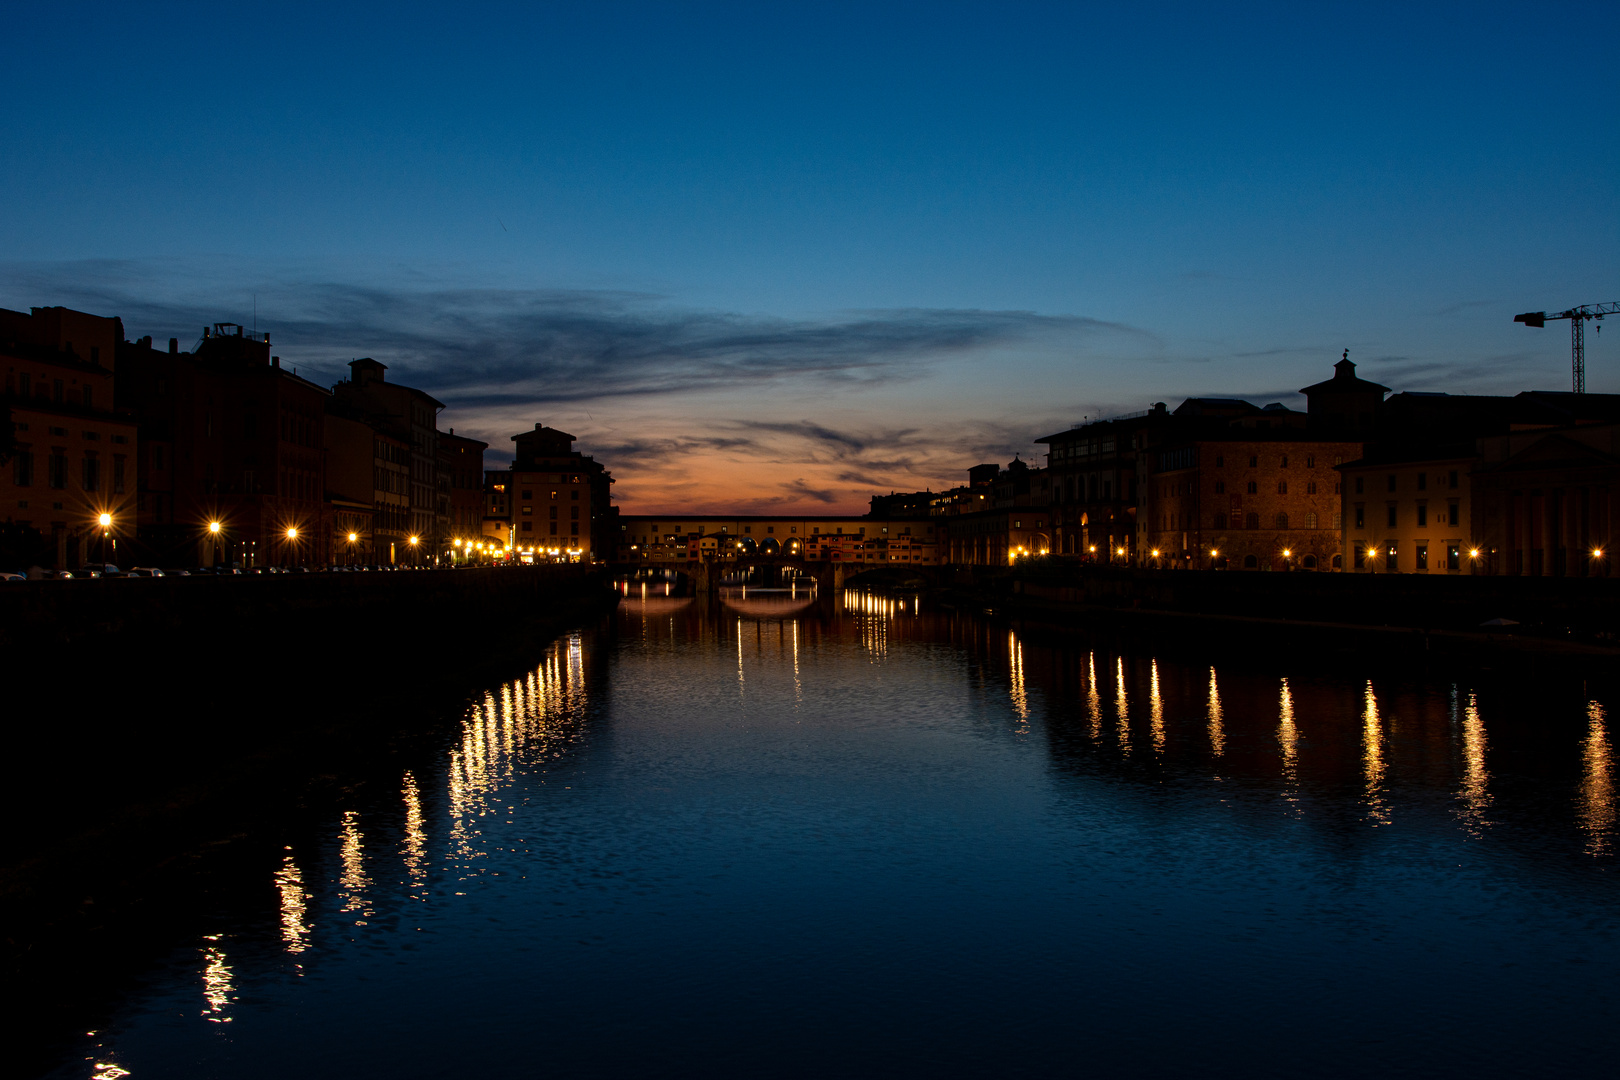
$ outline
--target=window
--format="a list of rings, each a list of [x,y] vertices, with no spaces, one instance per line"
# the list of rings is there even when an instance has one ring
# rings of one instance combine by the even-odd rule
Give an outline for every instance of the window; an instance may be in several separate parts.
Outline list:
[[[1249,481],[1247,484],[1247,494],[1257,494],[1258,486],[1256,481]]]
[[[1365,529],[1365,510],[1364,505],[1358,504],[1354,507],[1354,527],[1358,529]]]
[[[1342,528],[1342,513],[1338,512],[1334,512],[1332,519],[1332,525],[1333,529],[1338,530]]]
[[[554,521],[558,519],[558,508],[552,505],[549,509],[549,518]]]
[[[580,497],[580,493],[578,489],[572,489],[571,492],[571,500],[578,501]]]
[[[1244,569],[1258,569],[1258,561],[1255,555],[1251,554],[1245,556],[1243,562]]]
[[[1216,513],[1213,517],[1213,523],[1212,527],[1217,530],[1223,530],[1227,528],[1227,515],[1224,513]]]
[[[1397,572],[1398,568],[1398,543],[1392,539],[1388,543],[1385,555],[1387,561],[1385,571],[1389,573]]]
[[[1456,470],[1450,470],[1448,480],[1448,486],[1452,489],[1457,489],[1459,486],[1459,472]]]
[[[1447,525],[1456,526],[1460,524],[1460,511],[1458,501],[1453,500],[1448,503],[1447,520]]]
[[[1363,569],[1365,566],[1366,554],[1366,549],[1364,545],[1358,542],[1354,548],[1354,552],[1353,565],[1355,569]]]
[[[85,385],[82,389],[84,407],[88,410],[93,408],[93,388],[89,385]]]
[[[579,518],[579,507],[570,507],[571,513],[571,519],[577,521]]]
[[[1318,562],[1316,555],[1305,555],[1302,561],[1303,568],[1313,570],[1317,568]]]
[[[1277,493],[1281,495],[1285,495],[1288,493],[1287,488],[1287,481],[1278,481]]]
[[[18,375],[17,380],[18,392],[21,397],[28,397],[31,393],[31,374],[23,373]]]
[[[1387,526],[1392,528],[1397,526],[1397,507],[1394,503],[1387,506]]]
[[[1280,512],[1275,515],[1275,527],[1280,530],[1285,530],[1289,528],[1289,520],[1287,512]]]
[[[579,536],[579,524],[575,522],[571,524],[571,535],[575,536]]]
[[[1428,564],[1427,545],[1421,544],[1415,546],[1415,568],[1419,570],[1428,570]]]
[[[1308,455],[1306,458],[1306,468],[1314,468],[1314,456]],[[1314,557],[1312,557],[1313,561],[1310,565],[1314,565]]]
[[[126,466],[126,460],[125,455],[114,455],[113,462],[113,493],[118,494],[124,494],[126,480],[125,476]]]
[[[1397,489],[1397,478],[1395,474],[1389,474],[1387,477],[1387,491],[1394,493]]]
[[[100,471],[99,466],[99,458],[93,453],[87,453],[82,462],[82,487],[85,492],[93,492],[99,490]]]
[[[1360,476],[1356,476],[1354,484],[1354,490],[1355,494],[1364,494],[1364,477]]]
[[[63,404],[65,400],[64,381],[59,378],[53,381],[53,401],[58,404]]]
[[[1224,467],[1224,455],[1216,455],[1215,460],[1215,466],[1218,468]]]
[[[556,536],[558,533],[558,523],[554,520],[550,522],[549,532],[551,536]]]
[[[525,506],[521,508],[521,513],[524,515],[531,515],[533,511],[531,506]]]
[[[1455,543],[1447,544],[1446,555],[1446,569],[1451,570],[1455,570],[1460,569],[1460,545]]]
[[[533,530],[533,521],[524,521],[521,523],[522,531],[529,532]]]
[[[1225,494],[1225,485],[1224,481],[1216,481],[1214,487],[1215,494]]]
[[[13,483],[19,487],[27,487],[32,485],[33,477],[33,454],[27,450],[18,450],[13,459]]]
[[[1288,456],[1285,454],[1281,456],[1280,467],[1287,468],[1289,464]]]
[[[1310,529],[1314,529],[1318,528],[1318,515],[1314,512],[1308,512],[1305,517],[1305,528]]]
[[[1259,516],[1257,512],[1246,513],[1245,522],[1246,529],[1259,529]]]
[[[1417,490],[1422,491],[1427,490],[1427,476],[1426,472],[1421,472],[1417,474],[1416,481]]]
[[[1252,454],[1249,458],[1249,466],[1252,468],[1258,466],[1258,457]]]

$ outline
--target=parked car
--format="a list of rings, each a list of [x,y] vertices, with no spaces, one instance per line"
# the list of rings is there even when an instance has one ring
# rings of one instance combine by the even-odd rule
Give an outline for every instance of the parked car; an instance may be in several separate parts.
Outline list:
[[[17,581],[26,581],[28,576],[24,573],[9,571],[0,571],[0,581],[8,582]]]
[[[127,576],[132,577],[147,577],[151,578],[164,577],[165,573],[162,569],[153,567],[134,567],[128,572]]]

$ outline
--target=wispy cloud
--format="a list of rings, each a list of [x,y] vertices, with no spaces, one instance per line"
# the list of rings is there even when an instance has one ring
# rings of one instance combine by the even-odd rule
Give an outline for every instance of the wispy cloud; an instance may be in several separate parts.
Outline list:
[[[1090,332],[1137,333],[1128,327],[1080,317],[1023,311],[915,308],[836,312],[820,318],[786,318],[680,307],[656,295],[604,290],[457,288],[274,281],[260,289],[258,330],[270,332],[278,350],[335,377],[352,356],[372,355],[451,405],[480,409],[674,394],[790,379],[869,386],[924,377],[932,361],[1043,338],[1070,338]],[[239,319],[244,289],[236,283],[212,296],[205,285],[172,286],[143,264],[105,261],[95,263],[0,265],[0,289],[121,317],[131,333],[186,336],[222,318]]]

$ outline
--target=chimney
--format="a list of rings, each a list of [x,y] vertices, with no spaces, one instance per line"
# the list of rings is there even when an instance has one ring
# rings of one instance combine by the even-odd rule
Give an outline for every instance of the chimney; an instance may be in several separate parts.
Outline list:
[[[271,359],[273,367],[279,369],[281,365],[279,356],[272,356]]]
[[[168,350],[170,355],[178,355],[178,339],[173,337],[169,338],[169,346]]]

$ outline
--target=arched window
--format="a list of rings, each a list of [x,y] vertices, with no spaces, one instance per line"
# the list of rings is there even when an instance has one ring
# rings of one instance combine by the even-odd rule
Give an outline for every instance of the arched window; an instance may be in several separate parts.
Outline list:
[[[1255,555],[1251,554],[1245,556],[1243,562],[1244,569],[1256,569],[1258,566],[1258,560]]]
[[[1307,512],[1304,526],[1308,529],[1314,529],[1318,528],[1318,515],[1314,512]]]
[[[1306,555],[1301,562],[1305,569],[1316,569],[1318,564],[1317,557],[1313,555]]]
[[[1275,515],[1275,527],[1280,530],[1289,529],[1288,516],[1286,512],[1281,512]]]
[[[1259,516],[1257,512],[1250,512],[1245,515],[1245,527],[1248,529],[1259,529]]]
[[[1342,569],[1342,555],[1338,554],[1332,555],[1331,565],[1333,569]]]

